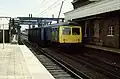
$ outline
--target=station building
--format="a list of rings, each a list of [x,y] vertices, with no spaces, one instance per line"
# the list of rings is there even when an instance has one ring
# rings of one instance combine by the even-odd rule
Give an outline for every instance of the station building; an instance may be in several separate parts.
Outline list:
[[[120,0],[73,0],[72,2],[74,9],[75,10],[70,11],[65,13],[65,19],[66,21],[71,20],[76,22],[80,24],[81,25],[83,30],[82,29],[83,35],[83,42],[89,44],[104,46],[116,48],[120,48]]]
[[[3,28],[4,30],[4,41],[5,43],[9,43],[9,35],[10,37],[9,32],[9,22],[10,18],[8,17],[0,17],[0,43],[3,43]]]

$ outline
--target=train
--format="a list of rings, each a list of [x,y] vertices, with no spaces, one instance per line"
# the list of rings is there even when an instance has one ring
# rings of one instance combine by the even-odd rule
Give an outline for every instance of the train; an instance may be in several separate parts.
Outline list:
[[[66,47],[66,45],[81,44],[82,42],[82,27],[74,23],[60,23],[62,24],[58,23],[60,24],[54,24],[48,25],[41,27],[32,28],[28,30],[28,40],[32,42],[36,43],[41,46],[44,47],[49,46],[53,44],[61,45],[65,45]]]

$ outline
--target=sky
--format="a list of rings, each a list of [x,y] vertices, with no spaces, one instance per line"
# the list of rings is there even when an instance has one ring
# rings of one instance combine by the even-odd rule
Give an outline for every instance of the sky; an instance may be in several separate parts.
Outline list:
[[[54,17],[57,18],[58,16],[61,5],[61,4],[63,0],[0,0],[0,17],[5,16],[14,18],[17,17],[28,17],[30,13],[31,14],[32,14],[33,17],[47,17],[51,18],[54,13]],[[62,10],[60,16],[62,18],[64,18],[64,13],[69,11],[73,10],[73,7],[71,3],[74,0],[65,0],[63,4]],[[28,28],[28,25],[22,25],[22,28],[20,29],[24,30],[24,29]],[[5,23],[9,21],[3,20],[5,21],[0,20],[0,24],[4,22],[4,24],[7,24]]]
[[[54,14],[54,17],[58,17],[58,12],[59,12],[62,1],[63,0],[1,0],[0,3],[0,16],[6,16],[15,17],[19,17],[17,16],[22,17],[29,16],[29,13],[33,15],[33,17],[52,17],[52,14]],[[67,12],[73,9],[72,3],[71,5],[72,0],[65,0],[62,8],[61,15],[60,17],[64,17],[64,14],[63,13]],[[51,8],[48,8],[49,7]]]

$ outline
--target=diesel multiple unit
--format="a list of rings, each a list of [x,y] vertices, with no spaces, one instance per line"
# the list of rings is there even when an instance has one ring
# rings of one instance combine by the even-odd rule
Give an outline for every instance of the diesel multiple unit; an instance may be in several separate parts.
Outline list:
[[[82,42],[82,31],[81,26],[77,26],[73,24],[51,24],[53,25],[49,25],[41,27],[33,28],[29,29],[28,34],[28,39],[32,42],[34,42],[42,46],[45,46],[50,45],[54,43],[59,44],[67,44],[65,45],[70,44],[74,44],[78,43],[77,44]]]

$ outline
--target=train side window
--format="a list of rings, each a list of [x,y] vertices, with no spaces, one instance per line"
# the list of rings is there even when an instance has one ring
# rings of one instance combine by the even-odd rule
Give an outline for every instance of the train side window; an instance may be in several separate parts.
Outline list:
[[[63,28],[62,30],[62,34],[65,35],[70,35],[71,33],[71,28]]]
[[[72,28],[72,35],[80,35],[80,28]]]
[[[58,28],[55,28],[55,31],[58,31]]]
[[[54,31],[54,28],[52,28],[52,31]]]

